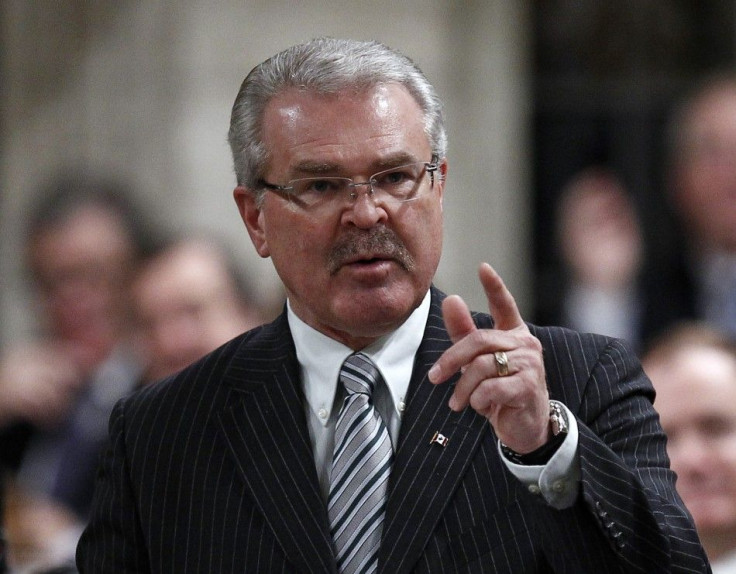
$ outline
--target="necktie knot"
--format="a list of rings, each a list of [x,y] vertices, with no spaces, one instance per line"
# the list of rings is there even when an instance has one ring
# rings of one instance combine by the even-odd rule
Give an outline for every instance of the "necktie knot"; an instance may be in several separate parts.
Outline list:
[[[355,394],[363,394],[371,396],[373,393],[377,379],[380,375],[378,370],[374,364],[367,356],[362,353],[355,353],[347,358],[343,364],[340,373],[340,380],[344,386],[348,395]]]

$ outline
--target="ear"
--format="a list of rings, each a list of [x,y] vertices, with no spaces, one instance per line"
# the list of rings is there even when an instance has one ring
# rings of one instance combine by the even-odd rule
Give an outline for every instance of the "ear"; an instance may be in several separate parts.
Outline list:
[[[439,194],[441,205],[443,200],[447,174],[448,170],[448,162],[446,158],[443,158],[440,163],[439,166],[437,178],[437,183],[439,190]]]
[[[252,242],[257,252],[261,257],[265,258],[270,256],[270,252],[266,238],[265,225],[262,206],[258,205],[257,198],[255,193],[242,186],[239,186],[234,189],[233,195],[243,221],[246,227]]]

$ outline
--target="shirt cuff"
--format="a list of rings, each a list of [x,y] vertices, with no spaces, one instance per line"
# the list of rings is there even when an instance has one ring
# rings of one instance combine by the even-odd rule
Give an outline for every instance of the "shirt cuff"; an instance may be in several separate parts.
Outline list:
[[[575,503],[578,495],[580,478],[580,464],[577,454],[579,436],[577,422],[574,416],[564,404],[555,401],[562,409],[565,414],[568,424],[568,432],[565,439],[557,450],[545,465],[522,465],[514,463],[503,455],[500,440],[497,445],[500,457],[511,473],[524,484],[532,495],[541,496],[551,506],[558,509],[570,508]]]

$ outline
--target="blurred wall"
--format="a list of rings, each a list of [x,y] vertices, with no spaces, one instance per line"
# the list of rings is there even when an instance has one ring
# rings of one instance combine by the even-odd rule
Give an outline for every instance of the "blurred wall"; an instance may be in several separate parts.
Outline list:
[[[6,0],[0,4],[0,40],[2,44],[0,154],[0,343],[24,336],[33,329],[31,299],[21,271],[24,215],[35,199],[34,190],[59,168],[72,165],[119,174],[133,183],[152,212],[166,227],[211,231],[229,242],[252,272],[251,281],[264,298],[275,291],[278,280],[268,260],[260,260],[252,248],[232,199],[234,180],[226,137],[231,106],[243,77],[257,63],[288,45],[320,35],[380,40],[414,58],[445,100],[450,139],[449,178],[445,204],[445,250],[436,284],[444,290],[463,294],[477,310],[487,307],[476,273],[479,262],[487,259],[501,271],[524,311],[529,301],[529,171],[528,2],[439,0],[373,1],[345,0],[337,6],[313,0],[288,1],[268,0],[208,2],[192,0],[176,2],[122,0],[93,2],[33,2]]]

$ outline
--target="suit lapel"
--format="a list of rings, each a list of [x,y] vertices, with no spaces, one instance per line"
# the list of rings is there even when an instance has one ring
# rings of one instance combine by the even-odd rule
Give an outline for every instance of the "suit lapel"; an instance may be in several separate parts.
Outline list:
[[[427,381],[427,371],[451,344],[443,323],[440,305],[444,295],[433,288],[430,312],[422,343],[418,351],[410,384],[408,401],[389,487],[389,496],[379,561],[382,571],[409,571],[420,557],[446,506],[463,477],[470,462],[488,427],[484,418],[477,415],[470,408],[456,414],[448,408],[448,402],[458,375],[442,385],[436,386]],[[431,441],[436,431],[448,438],[446,446]]]
[[[254,502],[273,531],[288,558],[303,572],[335,572],[335,566],[326,508],[321,496],[304,414],[298,364],[285,313],[276,322],[265,327],[239,350],[225,375],[225,383],[232,388],[228,405],[220,418],[221,428]]]

